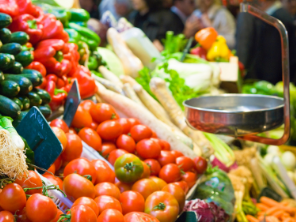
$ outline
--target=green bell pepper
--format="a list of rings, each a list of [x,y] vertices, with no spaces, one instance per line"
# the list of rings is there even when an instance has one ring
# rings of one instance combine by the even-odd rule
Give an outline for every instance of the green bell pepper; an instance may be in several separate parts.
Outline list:
[[[99,37],[96,33],[89,29],[85,27],[82,27],[74,23],[70,22],[68,26],[69,26],[69,28],[76,30],[81,36],[86,38],[87,39],[89,40],[87,41],[93,41],[96,46],[98,46],[100,42],[100,38]],[[90,46],[89,43],[88,45]]]
[[[254,86],[258,91],[262,91],[265,93],[263,94],[272,95],[276,93],[276,89],[275,89],[274,85],[266,81],[259,81],[255,83],[254,82]]]
[[[86,22],[90,19],[90,15],[86,10],[82,9],[69,9],[69,11],[71,15],[71,22],[74,21],[79,21]]]
[[[69,36],[69,41],[70,43],[74,43],[78,45],[78,43],[81,39],[81,35],[76,31],[72,29],[66,29],[68,28],[64,29],[68,34]]]
[[[93,56],[90,56],[89,59],[88,63],[87,63],[89,71],[90,70],[97,70],[99,66],[99,64],[97,58]]]
[[[69,22],[74,23],[82,27],[87,27],[87,22],[81,21],[71,21]]]
[[[98,47],[98,43],[95,41],[91,39],[89,39],[86,37],[82,35],[81,36],[81,41],[85,42],[88,46],[91,51],[97,50],[95,49]]]
[[[39,3],[38,6],[42,8],[43,11],[47,14],[53,14],[57,19],[61,21],[64,26],[67,25],[71,17],[71,12],[70,14],[69,10],[59,7],[52,6],[48,4],[43,3]]]

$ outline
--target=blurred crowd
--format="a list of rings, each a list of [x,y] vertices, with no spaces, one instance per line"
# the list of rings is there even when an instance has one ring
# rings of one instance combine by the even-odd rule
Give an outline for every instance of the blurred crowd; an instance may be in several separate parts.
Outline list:
[[[223,0],[80,0],[81,7],[89,11],[92,18],[88,25],[99,34],[104,43],[106,36],[107,27],[101,22],[102,16],[106,11],[110,11],[116,20],[123,17],[136,27],[141,29],[160,51],[163,49],[161,42],[167,31],[172,31],[176,34],[182,33],[188,38],[193,37],[197,31],[207,27],[211,27],[215,28],[217,32],[225,38],[230,49],[236,49],[236,54],[244,65],[247,71],[247,77],[252,78],[263,79],[275,83],[282,79],[281,44],[279,33],[275,28],[263,22],[257,18],[247,13],[239,13],[239,5],[226,7],[221,4]],[[290,64],[290,75],[293,82],[296,70],[296,0],[254,0],[259,9],[280,20],[285,26],[288,32],[289,38]]]

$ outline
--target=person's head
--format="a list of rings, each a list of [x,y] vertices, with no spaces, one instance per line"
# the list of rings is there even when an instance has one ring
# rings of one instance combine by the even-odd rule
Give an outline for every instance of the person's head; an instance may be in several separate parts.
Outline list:
[[[92,0],[80,0],[79,3],[81,8],[82,8],[89,12],[91,11],[94,5],[94,1]]]
[[[126,16],[130,11],[132,7],[131,8],[131,4],[130,0],[115,0],[114,2],[114,6],[117,14],[122,17]]]
[[[176,7],[183,13],[187,16],[190,16],[193,12],[195,9],[195,1],[193,0],[173,0],[173,5]]]
[[[160,8],[162,8],[162,0],[132,0],[133,8],[135,10],[141,12],[145,12],[151,10],[156,10]]]
[[[215,5],[215,1],[213,0],[198,0],[197,2],[199,10],[202,12],[206,12],[214,3]]]
[[[282,0],[283,7],[293,16],[295,16],[296,14],[296,0]]]

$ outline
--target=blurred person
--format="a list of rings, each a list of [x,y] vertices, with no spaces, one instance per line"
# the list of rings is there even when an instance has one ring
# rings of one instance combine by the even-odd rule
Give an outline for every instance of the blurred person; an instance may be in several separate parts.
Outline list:
[[[173,0],[163,0],[163,8],[168,9],[170,9],[173,5]]]
[[[120,20],[118,19],[122,17],[127,17],[131,10],[131,0],[102,0],[102,1],[99,6],[100,16],[103,17],[101,16],[105,13],[103,12],[109,11],[112,13],[116,20]]]
[[[265,80],[275,84],[282,80],[281,43],[279,32],[272,26],[268,24],[248,13],[239,13],[237,22],[236,47],[237,55],[246,68],[247,72],[246,78]],[[290,80],[295,82],[296,62],[295,63],[296,55],[295,51],[296,47],[295,30],[292,18],[288,12],[282,7],[281,1],[271,0],[267,0],[260,3],[258,8],[270,15],[278,19],[283,23],[287,30],[289,38],[290,77]]]
[[[296,0],[282,0],[283,8],[285,8],[290,14],[293,18],[293,22],[295,27],[296,25]]]

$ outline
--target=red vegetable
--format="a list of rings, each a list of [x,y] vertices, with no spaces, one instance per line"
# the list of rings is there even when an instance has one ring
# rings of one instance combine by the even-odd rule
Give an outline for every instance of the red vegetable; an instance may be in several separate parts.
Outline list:
[[[18,5],[17,5],[15,0],[2,0],[0,3],[0,12],[3,13],[10,15],[11,17],[15,17],[15,16],[19,15],[19,9]]]

